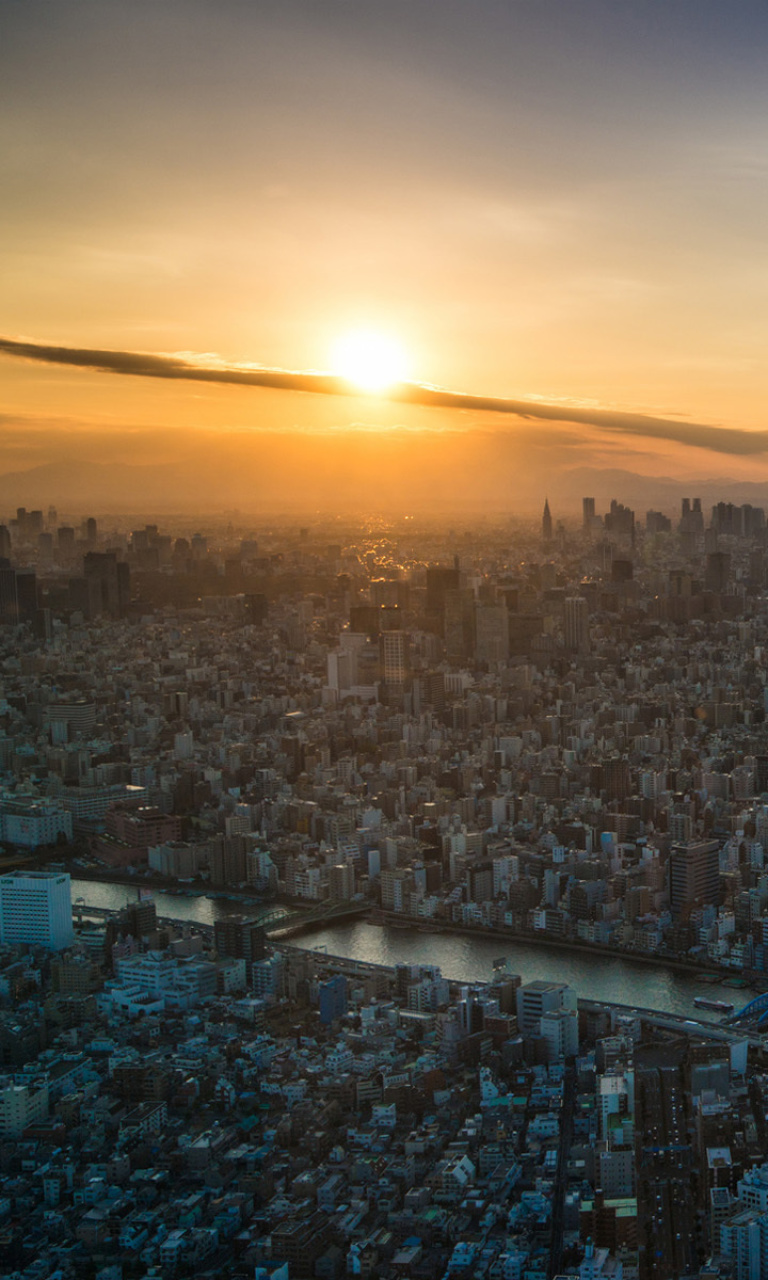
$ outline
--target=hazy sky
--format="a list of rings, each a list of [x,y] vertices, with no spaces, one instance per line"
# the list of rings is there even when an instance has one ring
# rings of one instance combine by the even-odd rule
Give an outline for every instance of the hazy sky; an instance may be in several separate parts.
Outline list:
[[[300,450],[303,431],[327,432],[328,475],[345,462],[338,441],[353,424],[428,432],[477,432],[477,447],[495,432],[513,433],[537,480],[559,466],[597,465],[668,474],[768,477],[768,454],[726,447],[716,432],[680,445],[676,431],[624,434],[591,410],[750,431],[766,428],[766,352],[768,345],[768,5],[717,0],[475,0],[206,0],[0,0],[0,255],[2,336],[56,346],[203,357],[296,370],[331,370],[337,337],[361,326],[394,334],[407,352],[410,378],[478,396],[526,399],[584,411],[573,425],[473,412],[134,377],[3,357],[0,472],[86,451],[93,461],[131,460],[145,446],[163,463],[226,433],[280,432],[287,449]]]

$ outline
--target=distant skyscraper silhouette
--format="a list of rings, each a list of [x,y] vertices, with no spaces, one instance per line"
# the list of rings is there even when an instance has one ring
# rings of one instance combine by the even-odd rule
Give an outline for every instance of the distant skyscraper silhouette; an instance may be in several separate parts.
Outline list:
[[[547,497],[545,502],[542,520],[542,539],[545,544],[549,544],[552,540],[553,528],[552,518]]]

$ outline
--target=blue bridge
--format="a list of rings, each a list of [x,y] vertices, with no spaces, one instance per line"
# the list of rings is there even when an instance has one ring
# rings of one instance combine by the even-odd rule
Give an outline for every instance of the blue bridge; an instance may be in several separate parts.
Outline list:
[[[768,991],[757,996],[741,1009],[724,1020],[727,1025],[735,1025],[743,1023],[749,1023],[761,1027],[768,1022]]]

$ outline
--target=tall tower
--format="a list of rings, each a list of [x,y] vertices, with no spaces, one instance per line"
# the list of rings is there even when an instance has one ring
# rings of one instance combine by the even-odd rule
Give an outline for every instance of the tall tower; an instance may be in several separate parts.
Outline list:
[[[590,649],[588,603],[584,597],[569,597],[565,600],[564,623],[564,636],[565,646],[568,651],[579,654],[587,654]]]
[[[546,497],[542,519],[542,540],[545,544],[549,544],[552,540],[553,526],[552,519],[548,502]]]
[[[592,530],[592,526],[595,518],[595,497],[584,497],[582,500],[582,513],[583,529],[586,534]]]

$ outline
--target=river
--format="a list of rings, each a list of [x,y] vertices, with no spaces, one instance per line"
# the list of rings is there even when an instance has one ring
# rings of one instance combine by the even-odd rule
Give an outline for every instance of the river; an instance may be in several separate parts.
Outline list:
[[[698,1019],[718,1018],[693,1005],[695,995],[731,1001],[738,1010],[752,998],[752,992],[708,984],[660,965],[634,964],[628,959],[516,943],[499,938],[487,939],[473,935],[411,931],[358,921],[319,929],[291,940],[295,945],[361,961],[392,966],[400,962],[438,965],[447,978],[465,981],[490,981],[495,960],[506,956],[509,969],[527,982],[536,979],[568,982],[580,997],[652,1009]],[[153,895],[159,915],[211,925],[217,918],[234,913],[255,913],[259,905],[252,900],[210,899],[203,895],[185,896],[156,891]],[[131,886],[72,880],[72,898],[94,906],[115,908],[136,900],[137,890]]]

